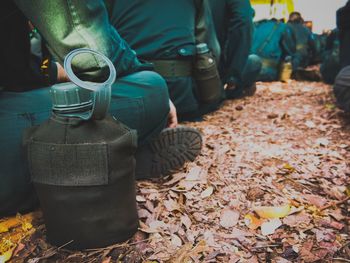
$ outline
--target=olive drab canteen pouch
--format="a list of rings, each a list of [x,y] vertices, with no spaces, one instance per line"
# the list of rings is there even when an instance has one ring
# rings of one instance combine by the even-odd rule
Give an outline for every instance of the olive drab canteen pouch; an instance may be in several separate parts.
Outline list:
[[[284,62],[280,63],[279,80],[283,82],[286,82],[291,79],[293,71],[293,69],[291,61],[291,57],[287,57]]]
[[[201,102],[205,104],[216,103],[220,101],[222,97],[222,85],[218,71],[215,59],[208,47],[206,43],[201,43],[196,46],[197,51],[194,66],[194,77],[196,81],[197,85],[198,98]]]
[[[73,249],[99,248],[127,240],[138,230],[138,218],[136,206],[135,181],[134,177],[135,167],[134,155],[137,141],[136,132],[130,129],[107,114],[111,91],[111,86],[115,79],[115,70],[113,64],[101,54],[87,49],[78,49],[67,55],[64,66],[67,73],[72,82],[52,86],[53,113],[51,118],[41,125],[27,130],[25,138],[28,155],[28,161],[32,179],[38,195],[43,212],[47,231],[47,238],[50,243],[59,246],[64,245],[68,248]],[[74,74],[71,68],[71,60],[74,56],[83,52],[93,54],[95,58],[102,59],[107,63],[110,69],[110,77],[105,83],[94,83],[81,81]]]

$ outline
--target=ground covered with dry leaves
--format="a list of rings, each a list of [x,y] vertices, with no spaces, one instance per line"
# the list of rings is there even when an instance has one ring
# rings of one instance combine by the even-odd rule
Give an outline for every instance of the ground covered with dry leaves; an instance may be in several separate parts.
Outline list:
[[[3,258],[12,258],[13,262],[162,262],[314,262],[350,262],[350,218],[349,203],[350,189],[348,164],[350,159],[350,117],[336,109],[330,87],[321,83],[293,82],[287,83],[259,83],[256,96],[246,99],[226,102],[222,109],[206,117],[204,122],[191,124],[202,131],[204,139],[203,152],[194,163],[188,164],[181,172],[161,181],[143,181],[138,183],[138,202],[140,221],[140,230],[133,240],[103,249],[75,252],[50,246],[45,241],[45,228],[39,212],[0,222],[0,235]]]

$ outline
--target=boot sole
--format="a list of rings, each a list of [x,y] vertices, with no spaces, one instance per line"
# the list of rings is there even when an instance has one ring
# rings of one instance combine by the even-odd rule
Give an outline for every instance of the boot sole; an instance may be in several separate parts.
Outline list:
[[[154,154],[152,161],[151,173],[153,177],[158,177],[161,175],[165,176],[176,170],[180,168],[188,161],[194,161],[196,157],[200,154],[202,146],[202,137],[198,130],[188,127],[176,127],[178,128],[167,129],[163,130],[156,140],[153,141],[150,146]]]

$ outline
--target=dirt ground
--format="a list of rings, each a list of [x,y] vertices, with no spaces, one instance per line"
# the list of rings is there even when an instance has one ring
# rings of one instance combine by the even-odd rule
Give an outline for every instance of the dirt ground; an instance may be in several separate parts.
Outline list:
[[[0,221],[0,252],[14,262],[160,262],[280,262],[350,262],[350,186],[349,174],[350,146],[350,117],[335,108],[330,86],[320,83],[292,81],[288,83],[259,83],[256,96],[240,100],[229,101],[218,111],[206,117],[204,122],[187,124],[196,127],[203,132],[204,146],[201,156],[174,175],[161,181],[143,181],[138,183],[138,202],[140,221],[140,230],[134,238],[127,243],[115,245],[104,249],[74,252],[61,248],[52,247],[45,242],[45,229],[40,212]]]

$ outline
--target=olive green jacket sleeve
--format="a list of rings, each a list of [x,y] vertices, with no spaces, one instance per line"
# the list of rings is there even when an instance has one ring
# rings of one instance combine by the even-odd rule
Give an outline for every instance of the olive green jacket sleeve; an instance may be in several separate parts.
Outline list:
[[[211,10],[209,4],[207,0],[194,0],[196,8],[196,15],[195,32],[195,36],[196,44],[201,43],[207,43],[218,63],[221,53],[220,45],[217,38],[212,16]]]
[[[236,83],[241,81],[242,73],[248,58],[252,43],[253,31],[253,10],[249,0],[226,0],[226,8],[229,16],[228,20],[227,37],[226,42],[222,48],[223,55],[224,81],[227,83]]]
[[[85,1],[74,0],[15,0],[16,4],[39,31],[48,44],[48,47],[58,62],[62,63],[67,53],[76,48],[89,48],[101,52],[111,59],[116,68],[118,77],[124,75],[140,70],[142,65],[137,59],[135,54],[112,26],[110,25],[105,4],[102,0],[83,0]],[[95,80],[103,78],[108,74],[108,67],[96,57],[91,57],[92,55],[87,54],[80,56],[73,60],[73,66],[77,75],[81,78],[87,80]]]

